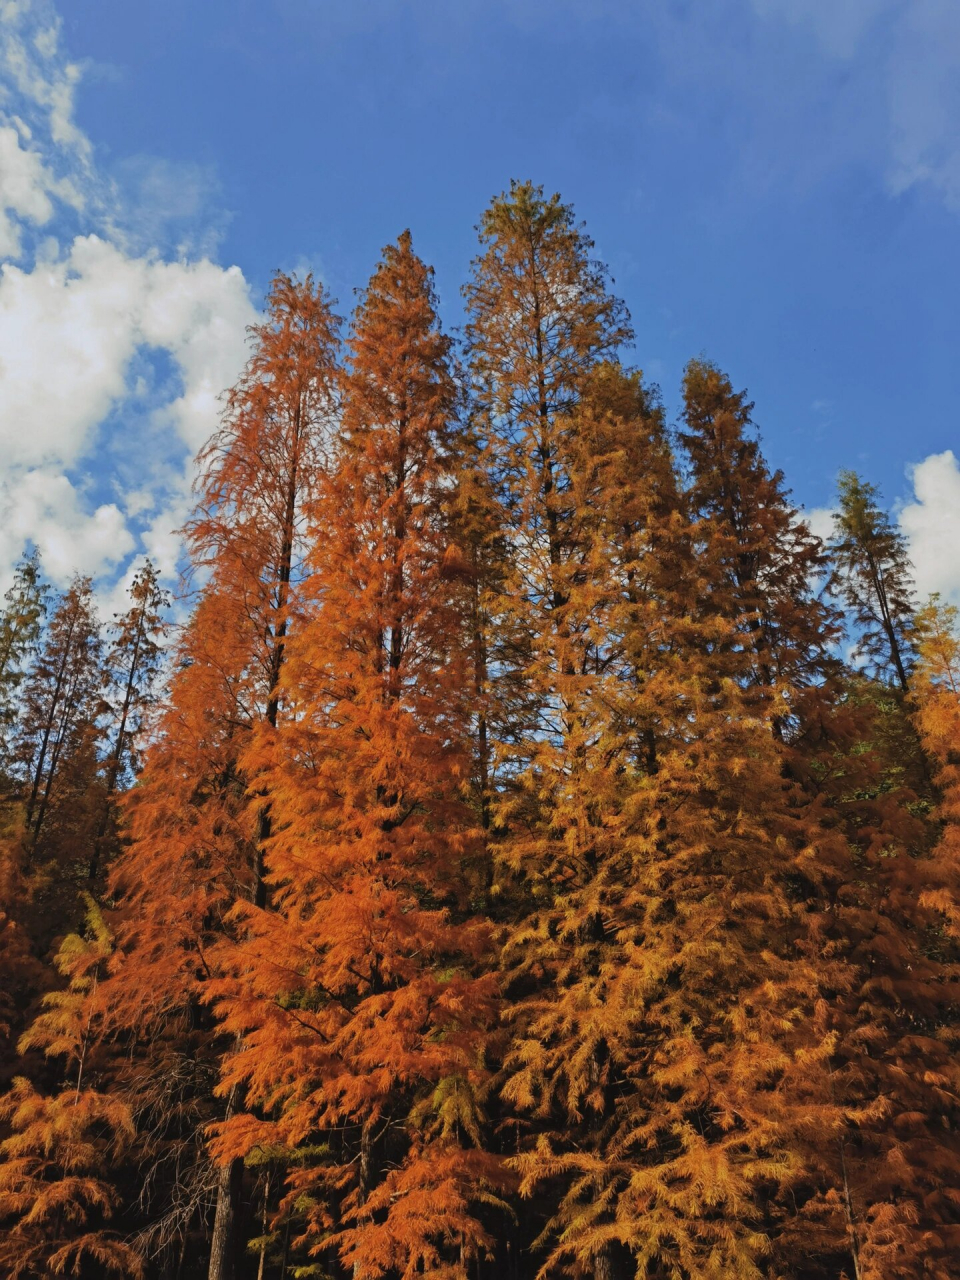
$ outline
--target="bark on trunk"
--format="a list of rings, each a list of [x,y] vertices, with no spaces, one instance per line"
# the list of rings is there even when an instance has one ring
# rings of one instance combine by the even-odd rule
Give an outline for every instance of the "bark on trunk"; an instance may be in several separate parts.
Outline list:
[[[594,1256],[594,1280],[623,1280],[624,1270],[621,1265],[619,1245],[609,1245]]]
[[[208,1280],[236,1280],[237,1238],[237,1221],[243,1170],[242,1160],[234,1159],[219,1170],[216,1207],[211,1247]]]

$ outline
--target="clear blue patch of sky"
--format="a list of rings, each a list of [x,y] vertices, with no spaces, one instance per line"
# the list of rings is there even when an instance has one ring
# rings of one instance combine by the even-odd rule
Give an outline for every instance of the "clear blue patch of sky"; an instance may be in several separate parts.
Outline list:
[[[827,505],[838,468],[854,465],[894,498],[905,492],[904,465],[958,444],[955,386],[960,322],[960,217],[929,184],[894,194],[888,181],[891,123],[885,85],[896,68],[881,4],[849,57],[830,52],[811,26],[760,13],[748,0],[575,3],[571,0],[176,0],[62,0],[68,53],[89,63],[76,114],[109,167],[150,155],[167,163],[166,180],[212,186],[184,201],[185,210],[220,208],[218,259],[238,263],[259,294],[274,268],[315,267],[349,311],[353,288],[365,284],[382,245],[409,225],[420,253],[435,266],[447,325],[461,322],[458,291],[477,246],[472,229],[489,198],[515,177],[531,177],[575,204],[631,309],[637,333],[636,359],[659,383],[675,411],[683,363],[705,353],[751,391],[767,454],[806,505]]]

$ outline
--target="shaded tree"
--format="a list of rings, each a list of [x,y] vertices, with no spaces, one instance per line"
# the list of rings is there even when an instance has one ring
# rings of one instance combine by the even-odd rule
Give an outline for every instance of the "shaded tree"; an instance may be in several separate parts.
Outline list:
[[[904,539],[879,503],[879,491],[850,470],[840,473],[838,491],[839,508],[834,517],[835,531],[830,546],[837,577],[835,590],[851,611],[856,641],[854,651],[879,678],[892,677],[904,693],[908,688],[908,679],[914,656],[913,633],[914,597],[912,571]]]
[[[35,550],[23,557],[15,568],[13,583],[5,594],[5,605],[0,616],[0,767],[8,767],[11,742],[15,734],[15,726],[19,713],[19,691],[25,677],[25,668],[39,641],[47,606],[48,588],[42,580],[39,552]]]
[[[166,611],[169,606],[169,596],[160,586],[154,566],[148,559],[134,576],[129,589],[131,608],[124,614],[116,616],[110,628],[110,642],[105,655],[108,748],[104,764],[103,803],[89,865],[89,879],[95,879],[100,869],[105,844],[115,823],[115,798],[123,783],[129,784],[138,772],[141,741],[147,714],[155,702],[164,652],[163,643],[167,632]]]

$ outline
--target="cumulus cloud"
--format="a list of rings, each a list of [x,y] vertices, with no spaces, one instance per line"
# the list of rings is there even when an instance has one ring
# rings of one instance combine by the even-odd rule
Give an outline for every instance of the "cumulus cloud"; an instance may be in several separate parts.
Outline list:
[[[899,512],[899,524],[907,540],[914,567],[917,587],[921,599],[936,591],[952,603],[960,605],[960,558],[956,555],[960,542],[960,466],[953,452],[949,450],[942,453],[931,455],[911,468],[910,473],[914,495],[913,500],[902,506]]]
[[[201,224],[216,222],[204,200],[213,186],[204,174],[195,174],[189,196],[171,204],[172,166],[140,156],[131,162],[132,183],[101,172],[93,145],[75,123],[72,109],[82,70],[62,52],[58,17],[47,0],[0,0],[0,260],[0,372],[0,588],[26,543],[40,547],[48,576],[61,585],[76,570],[101,576],[104,592],[128,577],[133,564],[149,553],[169,576],[176,568],[180,545],[174,532],[187,513],[191,458],[215,426],[220,392],[234,381],[245,359],[245,329],[256,318],[244,277],[238,267],[224,268],[189,245],[211,246],[215,237]],[[164,246],[165,228],[178,217],[198,233]]]
[[[27,539],[42,549],[45,573],[57,586],[64,586],[78,569],[97,576],[117,565],[134,549],[135,541],[117,504],[103,504],[90,511],[80,494],[65,474],[34,468],[17,477],[17,484],[7,492],[3,523],[0,529],[0,556],[8,563],[16,559]]]
[[[194,452],[210,431],[217,409],[216,397],[243,364],[244,328],[252,313],[245,283],[238,268],[224,269],[210,262],[168,263],[152,258],[131,259],[115,246],[93,235],[77,238],[63,256],[27,271],[9,264],[0,268],[0,447],[9,464],[25,466],[55,463],[69,467],[86,455],[105,416],[130,393],[129,373],[134,354],[143,347],[166,351],[175,362],[182,379],[182,393],[163,407],[187,448]]]
[[[833,533],[834,510],[830,508],[815,508],[801,512],[803,519],[814,535],[825,541],[829,540]]]

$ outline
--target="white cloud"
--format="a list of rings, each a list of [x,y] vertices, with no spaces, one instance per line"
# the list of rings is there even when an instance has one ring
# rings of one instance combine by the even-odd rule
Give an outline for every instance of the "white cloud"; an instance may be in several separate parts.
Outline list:
[[[802,518],[814,535],[820,538],[825,542],[832,537],[834,528],[833,521],[835,512],[833,508],[815,508],[801,512]]]
[[[78,569],[95,576],[112,569],[134,549],[135,540],[116,504],[102,504],[91,512],[67,476],[61,473],[36,469],[20,475],[5,495],[4,516],[0,533],[0,559],[9,563],[18,557],[26,540],[30,538],[40,549],[46,576],[59,586],[64,586]]]
[[[22,219],[38,227],[46,224],[54,214],[53,194],[75,206],[81,201],[70,182],[56,179],[38,151],[22,145],[21,139],[29,141],[31,134],[27,125],[15,118],[10,124],[0,124],[0,257],[19,257],[21,252],[21,236],[17,220]]]
[[[8,260],[0,266],[0,589],[27,541],[40,546],[48,576],[60,585],[78,570],[121,582],[130,575],[129,557],[150,554],[168,576],[175,572],[180,546],[174,531],[187,516],[192,457],[216,425],[219,393],[235,379],[245,359],[245,329],[256,317],[243,274],[190,251],[189,244],[210,248],[223,217],[208,207],[213,181],[198,170],[176,199],[177,166],[139,156],[118,182],[98,169],[94,147],[74,122],[73,105],[82,70],[61,52],[59,20],[48,0],[0,0],[0,257]],[[189,232],[166,257],[157,247],[178,218]]]
[[[952,603],[960,604],[960,467],[953,452],[949,450],[931,455],[910,470],[914,499],[899,510],[899,524],[906,538],[915,569],[916,583],[921,600],[934,591]]]
[[[81,77],[81,66],[65,58],[59,48],[60,21],[51,5],[43,0],[6,0],[0,6],[0,75],[3,79],[4,97],[15,96],[41,114],[52,143],[70,153],[85,168],[92,160],[92,145],[73,120],[75,91]]]
[[[151,258],[130,259],[122,250],[96,236],[78,237],[63,258],[26,271],[8,264],[0,270],[0,449],[10,465],[31,466],[56,462],[69,468],[89,452],[99,423],[133,390],[128,379],[134,353],[145,347],[167,351],[182,377],[183,392],[163,407],[187,448],[194,453],[215,424],[217,394],[235,377],[244,357],[244,327],[254,316],[241,272],[236,268],[225,270],[210,262],[167,263]]]

